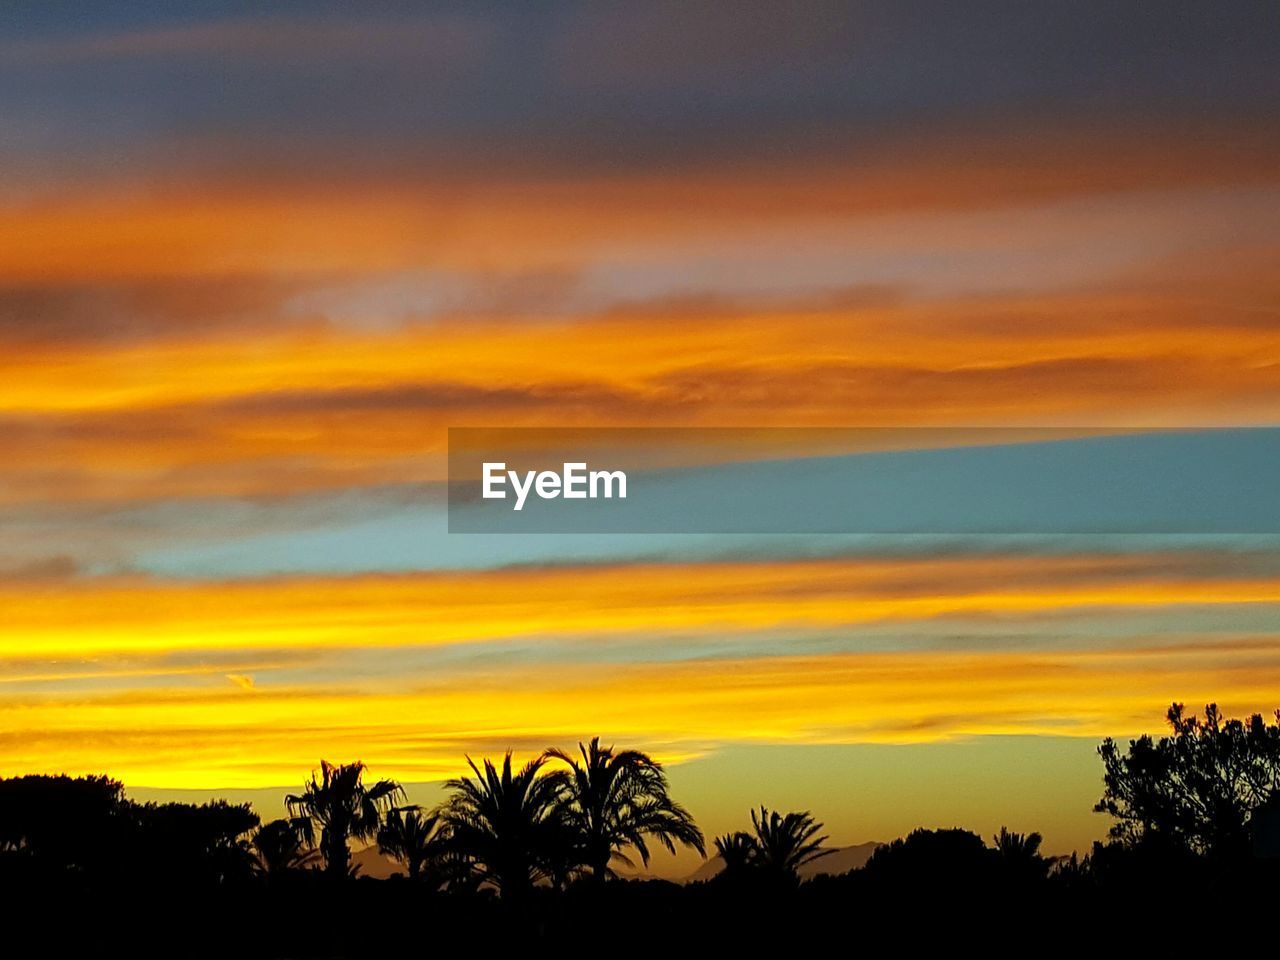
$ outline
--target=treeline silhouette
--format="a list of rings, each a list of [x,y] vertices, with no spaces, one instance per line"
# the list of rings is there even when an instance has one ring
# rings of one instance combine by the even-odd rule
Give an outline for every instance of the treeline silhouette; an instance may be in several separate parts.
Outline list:
[[[133,916],[133,937],[179,938],[186,953],[292,956],[354,956],[370,935],[387,945],[409,947],[472,939],[528,945],[551,941],[570,928],[578,935],[665,936],[684,943],[751,944],[823,928],[854,915],[878,924],[921,914],[958,920],[998,904],[1007,923],[1087,918],[1096,925],[1115,920],[1118,904],[1128,911],[1156,905],[1169,889],[1194,890],[1199,902],[1245,903],[1273,897],[1280,858],[1280,717],[1226,720],[1212,703],[1201,720],[1176,703],[1168,710],[1169,734],[1101,744],[1103,794],[1094,809],[1114,818],[1109,837],[1082,856],[1043,855],[1040,835],[1002,831],[988,842],[966,829],[920,829],[875,850],[863,867],[837,875],[814,872],[833,851],[812,813],[753,810],[742,830],[714,838],[709,849],[723,867],[711,880],[680,885],[625,874],[648,864],[654,847],[710,852],[690,813],[671,797],[664,768],[643,752],[605,747],[597,737],[572,752],[552,749],[525,764],[468,760],[470,774],[446,782],[446,800],[430,811],[407,802],[399,783],[369,778],[362,763],[322,764],[298,792],[284,798],[288,816],[262,824],[248,804],[135,803],[110,777],[26,776],[0,779],[0,898],[18,916],[53,906],[101,924]],[[351,850],[370,843],[402,866],[389,881],[360,877]],[[898,939],[927,936],[930,925],[897,924]]]

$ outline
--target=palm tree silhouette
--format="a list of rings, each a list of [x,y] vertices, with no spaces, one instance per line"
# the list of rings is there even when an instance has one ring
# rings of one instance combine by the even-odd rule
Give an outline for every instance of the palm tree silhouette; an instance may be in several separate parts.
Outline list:
[[[314,826],[318,824],[321,830],[319,847],[325,861],[326,872],[331,878],[347,877],[350,867],[349,840],[369,840],[375,836],[385,814],[404,793],[397,782],[384,779],[367,786],[363,783],[364,763],[335,765],[322,760],[319,779],[313,772],[302,793],[285,797],[290,814],[298,821],[309,844],[315,845]]]
[[[999,833],[993,837],[994,849],[1000,862],[1018,876],[1028,879],[1044,878],[1059,858],[1047,857],[1040,853],[1042,838],[1038,831],[1027,834],[1015,833],[1002,826]]]
[[[1042,836],[1037,832],[1023,834],[1009,831],[1007,827],[1002,826],[999,833],[993,837],[993,846],[1002,857],[1007,857],[1011,859],[1028,860],[1039,856],[1039,849],[1042,842]]]
[[[276,819],[262,826],[254,834],[250,842],[256,861],[255,871],[268,877],[277,877],[310,866],[317,857],[316,851],[307,849],[306,831],[301,822],[295,819]]]
[[[563,778],[540,775],[546,757],[534,758],[518,771],[512,771],[512,753],[507,751],[500,772],[487,757],[481,770],[469,756],[466,761],[476,776],[451,779],[444,785],[452,794],[439,811],[448,831],[451,850],[468,860],[481,883],[493,884],[505,899],[522,898],[537,880],[550,876],[556,842],[558,812],[565,788]]]
[[[827,836],[817,836],[823,825],[815,820],[808,811],[790,813],[783,815],[762,806],[758,812],[752,811],[754,851],[749,860],[767,879],[795,887],[799,882],[799,869],[806,864],[836,851],[823,848],[822,844],[827,840]]]
[[[548,750],[544,757],[562,761],[569,769],[552,774],[564,783],[561,814],[575,841],[581,861],[596,883],[616,875],[609,865],[615,859],[628,866],[635,866],[625,851],[633,847],[646,866],[650,858],[649,840],[655,840],[673,854],[677,843],[690,847],[705,856],[705,842],[691,815],[669,797],[667,779],[660,764],[636,749],[615,752],[612,747],[601,747],[598,736],[586,744],[579,743],[580,760],[559,749]]]
[[[724,875],[728,877],[737,877],[742,875],[753,865],[757,848],[755,840],[751,835],[742,831],[738,831],[716,838],[714,842],[715,848],[724,865]]]
[[[433,866],[444,852],[445,835],[438,812],[423,814],[417,806],[391,808],[377,834],[377,844],[380,851],[406,866],[410,880],[416,881],[422,878],[424,869]]]

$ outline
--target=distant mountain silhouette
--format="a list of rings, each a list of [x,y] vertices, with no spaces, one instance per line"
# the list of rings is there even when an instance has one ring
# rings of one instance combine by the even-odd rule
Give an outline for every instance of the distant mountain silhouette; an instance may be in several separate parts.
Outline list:
[[[884,844],[873,841],[841,848],[834,848],[835,852],[816,861],[803,865],[799,871],[802,878],[807,879],[822,874],[838,875],[863,867],[874,851]],[[723,870],[723,863],[719,855],[710,857],[692,874],[682,882],[689,883],[710,880]]]

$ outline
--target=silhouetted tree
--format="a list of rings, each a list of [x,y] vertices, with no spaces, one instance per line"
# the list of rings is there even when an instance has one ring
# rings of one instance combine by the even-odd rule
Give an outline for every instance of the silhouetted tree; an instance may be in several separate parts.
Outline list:
[[[276,877],[310,867],[318,857],[317,851],[307,848],[307,835],[305,822],[296,819],[276,819],[260,827],[253,835],[250,844],[256,856],[257,872],[270,877]]]
[[[391,809],[377,835],[378,850],[406,866],[409,879],[417,881],[423,878],[425,868],[431,867],[443,855],[445,847],[445,837],[439,813],[425,814],[416,806]]]
[[[121,858],[127,855],[129,820],[124,814],[129,805],[120,782],[104,776],[81,777],[29,775],[15,778],[0,778],[0,852],[37,864],[41,870],[52,872],[94,873],[118,869]]]
[[[1243,857],[1249,849],[1249,823],[1252,813],[1280,795],[1280,710],[1270,726],[1257,714],[1245,720],[1224,720],[1215,704],[1207,705],[1204,720],[1185,714],[1183,705],[1175,702],[1166,713],[1172,734],[1155,740],[1149,734],[1132,741],[1124,753],[1112,738],[1105,739],[1098,750],[1104,764],[1104,794],[1094,809],[1117,818],[1109,833],[1123,844],[1156,839],[1183,847],[1195,853],[1228,858]]]
[[[566,890],[574,881],[584,876],[584,845],[580,831],[568,821],[564,807],[558,806],[553,816],[548,818],[543,835],[543,869],[551,887],[558,891]]]
[[[0,853],[45,875],[72,875],[92,880],[125,880],[132,883],[185,882],[220,884],[250,874],[252,860],[243,838],[259,821],[249,805],[233,805],[221,800],[199,805],[183,803],[136,803],[125,798],[122,784],[106,777],[32,776],[0,780]]]
[[[314,825],[320,826],[319,849],[325,861],[325,871],[332,878],[346,877],[350,869],[350,844],[351,839],[368,841],[375,837],[385,814],[403,792],[395,781],[383,779],[369,786],[363,783],[364,764],[359,762],[342,765],[334,765],[322,760],[319,778],[313,772],[302,793],[285,797],[291,815],[302,824],[307,843],[315,845]]]
[[[1074,851],[1069,855],[1053,858],[1049,874],[1050,879],[1060,887],[1079,889],[1091,881],[1091,867],[1088,855],[1081,858],[1078,852]]]
[[[259,818],[248,804],[234,805],[221,800],[198,805],[177,802],[163,803],[130,804],[130,812],[135,834],[131,843],[133,860],[144,870],[154,871],[157,876],[183,875],[186,880],[218,884],[246,877],[251,873],[253,860],[251,852],[243,838],[259,824]]]
[[[445,785],[452,794],[439,811],[449,833],[449,845],[456,855],[466,858],[480,881],[494,885],[505,899],[522,897],[536,881],[550,876],[557,841],[563,836],[556,822],[565,790],[563,778],[540,775],[546,757],[535,758],[513,773],[511,752],[506,753],[500,772],[489,758],[484,760],[482,768],[466,758],[475,778],[465,776],[449,780]]]
[[[655,840],[673,854],[677,843],[693,848],[705,857],[705,842],[691,815],[669,796],[667,779],[659,763],[637,750],[614,751],[613,747],[601,747],[598,737],[578,746],[581,760],[559,749],[548,750],[545,757],[563,762],[569,769],[553,774],[564,782],[560,814],[583,864],[596,883],[615,875],[610,865],[614,859],[630,867],[635,865],[625,851],[633,848],[646,866],[650,860],[649,840]]]
[[[724,865],[724,874],[730,876],[741,875],[751,867],[756,850],[756,845],[752,836],[742,830],[715,838],[714,845],[717,853]]]
[[[1208,861],[1185,845],[1172,840],[1165,834],[1150,832],[1127,840],[1110,840],[1104,843],[1095,841],[1090,851],[1080,863],[1079,878],[1102,890],[1128,895],[1151,896],[1153,892],[1165,889],[1173,878],[1189,889],[1212,883],[1211,872],[1205,869]]]
[[[904,885],[914,887],[943,887],[955,884],[958,888],[987,882],[995,865],[996,854],[987,847],[979,835],[963,829],[917,830],[876,849],[862,869],[863,876],[875,885],[885,888]]]
[[[999,864],[1009,879],[1017,881],[1030,882],[1045,879],[1057,859],[1040,854],[1042,836],[1037,831],[1026,834],[1012,832],[1002,825],[999,833],[993,837],[994,850]]]
[[[748,869],[751,875],[766,883],[786,887],[800,886],[800,867],[837,851],[822,849],[827,837],[817,836],[822,827],[807,810],[797,813],[782,814],[762,806],[757,813],[751,809],[751,833],[731,833],[716,841],[716,849],[724,860],[725,871]]]

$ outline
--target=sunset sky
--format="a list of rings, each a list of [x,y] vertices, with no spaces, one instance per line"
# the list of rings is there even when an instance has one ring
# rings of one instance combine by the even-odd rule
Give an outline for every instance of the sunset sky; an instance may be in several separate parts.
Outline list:
[[[111,772],[141,797],[249,797],[269,814],[321,759],[362,761],[429,800],[469,754],[533,753],[597,734],[670,761],[673,786],[709,834],[741,826],[752,804],[811,809],[838,844],[890,839],[917,825],[1043,831],[1050,853],[1081,849],[1104,833],[1097,740],[1158,729],[1169,701],[1219,702],[1229,714],[1280,707],[1280,535],[963,537],[449,535],[443,492],[448,427],[1043,427],[1148,429],[1280,426],[1280,14],[1273,3],[431,4],[262,3],[78,4],[15,2],[0,10],[0,775]]]

